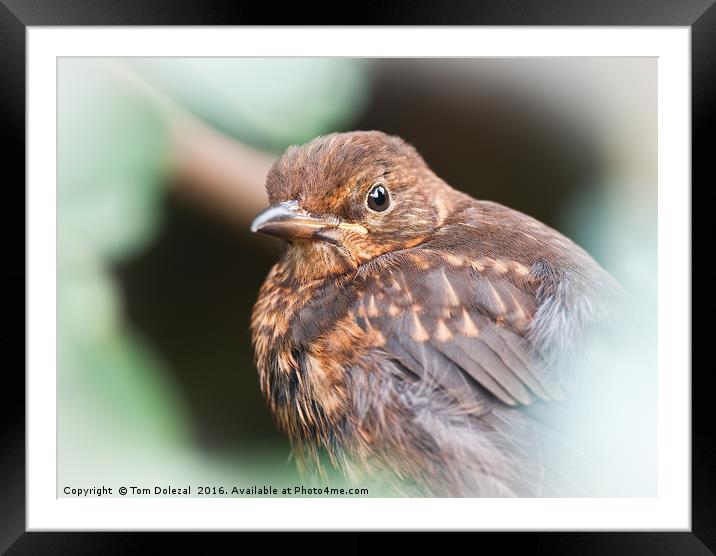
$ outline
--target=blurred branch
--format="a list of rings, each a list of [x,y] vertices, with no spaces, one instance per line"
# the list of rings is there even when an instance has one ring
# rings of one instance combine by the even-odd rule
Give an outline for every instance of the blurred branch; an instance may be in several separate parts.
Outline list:
[[[268,204],[264,185],[266,176],[275,158],[214,129],[192,114],[144,79],[124,63],[117,62],[114,69],[134,90],[150,99],[164,114],[169,125],[172,144],[169,162],[173,185],[179,193],[194,202],[218,213],[242,226],[246,226],[253,216]]]
[[[187,197],[235,221],[242,226],[247,224],[260,210],[267,206],[268,200],[264,186],[266,176],[275,159],[270,156],[220,133],[197,121],[175,122],[172,131],[174,146],[174,157],[172,166],[178,191]]]

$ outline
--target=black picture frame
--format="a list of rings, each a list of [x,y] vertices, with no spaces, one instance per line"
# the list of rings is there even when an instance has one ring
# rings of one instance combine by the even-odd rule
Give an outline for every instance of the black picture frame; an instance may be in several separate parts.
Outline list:
[[[715,178],[711,157],[713,150],[716,73],[716,7],[713,0],[623,0],[619,2],[596,2],[592,0],[503,0],[424,3],[391,2],[373,6],[355,5],[355,9],[327,8],[299,3],[276,6],[264,3],[178,0],[0,0],[0,104],[2,111],[6,197],[13,194],[18,203],[8,201],[3,222],[6,238],[16,238],[18,226],[24,226],[25,191],[10,185],[25,181],[25,36],[27,26],[104,25],[252,25],[270,24],[441,25],[689,26],[692,34],[692,183],[692,193],[710,190]],[[616,532],[489,534],[477,542],[499,543],[500,551],[526,548],[552,554],[712,554],[716,549],[716,445],[710,425],[713,421],[708,380],[711,365],[697,366],[692,374],[692,532]],[[0,393],[2,420],[0,440],[0,551],[8,554],[123,553],[143,548],[158,536],[138,533],[25,533],[25,381],[19,365],[6,364]],[[5,291],[6,301],[22,302],[16,291],[25,287],[25,245],[23,241],[23,267],[5,264],[5,273],[13,279]],[[168,551],[175,541],[190,549],[207,550],[207,540],[179,534],[170,539],[162,535],[162,548]],[[376,546],[363,536],[335,545],[335,549],[351,546],[353,551]],[[19,350],[22,340],[6,337],[5,347]],[[12,335],[24,335],[24,330],[8,319]],[[285,539],[287,549],[294,549],[297,540]],[[7,241],[5,246],[20,249],[19,242]],[[9,217],[21,214],[22,224]],[[272,548],[281,549],[273,538]]]

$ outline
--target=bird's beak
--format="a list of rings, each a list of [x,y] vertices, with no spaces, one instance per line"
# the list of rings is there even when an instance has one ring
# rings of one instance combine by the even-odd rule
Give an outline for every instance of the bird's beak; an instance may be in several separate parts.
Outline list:
[[[336,215],[313,215],[303,211],[297,201],[287,201],[267,208],[256,216],[251,226],[251,232],[260,232],[286,240],[303,239],[334,239],[332,232],[349,229],[360,234],[364,234],[368,231],[361,225],[343,222]]]

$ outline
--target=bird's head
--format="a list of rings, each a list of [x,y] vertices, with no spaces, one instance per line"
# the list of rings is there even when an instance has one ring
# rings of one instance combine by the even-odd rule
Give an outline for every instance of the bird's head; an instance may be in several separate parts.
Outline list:
[[[448,210],[449,187],[430,170],[414,148],[399,138],[375,131],[332,134],[318,138],[301,147],[290,147],[274,165],[267,176],[266,188],[271,206],[258,215],[252,223],[252,231],[258,231],[287,240],[290,245],[288,256],[301,273],[308,277],[332,274],[345,271],[388,252],[412,247],[424,241],[441,224]]]

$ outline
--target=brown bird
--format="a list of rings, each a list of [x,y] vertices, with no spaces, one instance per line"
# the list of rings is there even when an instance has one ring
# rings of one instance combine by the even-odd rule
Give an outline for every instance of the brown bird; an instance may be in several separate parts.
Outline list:
[[[539,221],[496,203],[476,200],[450,187],[432,172],[415,149],[400,138],[373,131],[327,135],[286,151],[269,172],[266,185],[271,206],[255,218],[251,229],[284,239],[290,244],[263,284],[253,312],[251,327],[261,387],[279,427],[286,431],[301,462],[318,464],[322,452],[352,480],[378,476],[402,492],[444,496],[529,496],[574,494],[572,482],[549,439],[559,435],[544,417],[546,408],[562,407],[578,384],[589,336],[608,324],[616,283],[582,248]]]

